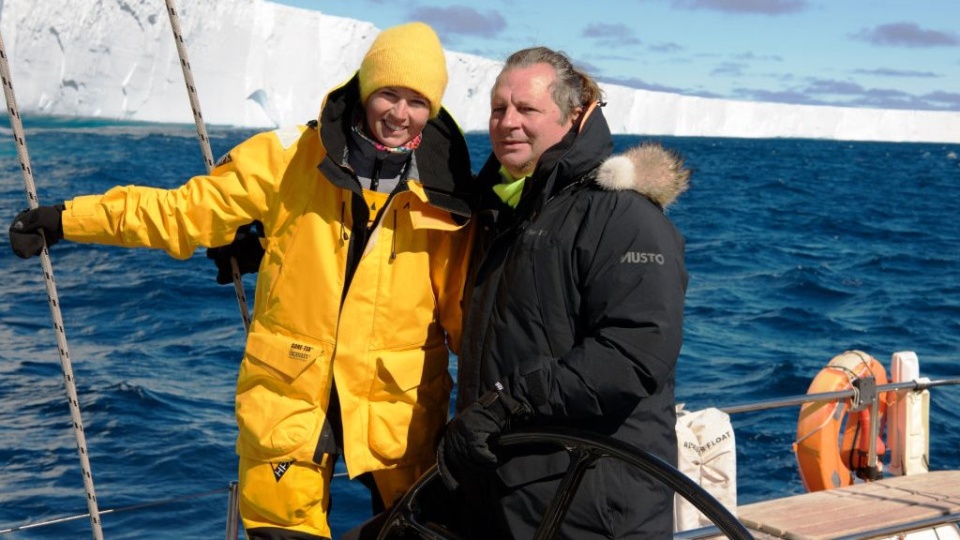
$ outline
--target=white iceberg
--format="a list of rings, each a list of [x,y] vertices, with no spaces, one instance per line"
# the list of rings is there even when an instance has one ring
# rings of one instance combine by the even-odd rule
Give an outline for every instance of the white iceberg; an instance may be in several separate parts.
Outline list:
[[[72,0],[68,2],[9,0],[0,2],[0,23],[18,104],[23,115],[55,115],[170,123],[193,123],[193,116],[165,4],[156,0],[118,2],[111,0]],[[179,5],[179,20],[204,120],[209,124],[264,128],[305,122],[315,117],[327,90],[349,78],[379,30],[369,23],[281,5],[264,0],[189,0]],[[615,85],[602,85],[607,99],[606,115],[614,132],[647,135],[705,136],[760,138],[811,138],[872,141],[960,143],[960,112],[868,109],[720,100],[641,90]],[[443,101],[465,131],[485,131],[487,126],[489,91],[501,62],[448,50],[450,82]]]

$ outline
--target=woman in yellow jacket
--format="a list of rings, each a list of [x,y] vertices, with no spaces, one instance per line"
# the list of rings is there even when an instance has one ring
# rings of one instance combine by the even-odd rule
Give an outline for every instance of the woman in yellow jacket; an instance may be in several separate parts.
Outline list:
[[[411,23],[384,30],[375,40],[354,77],[326,95],[318,120],[307,125],[258,134],[234,147],[207,176],[197,176],[175,190],[130,186],[20,213],[10,228],[11,247],[23,258],[38,254],[43,245],[42,230],[49,245],[59,240],[164,249],[177,258],[189,258],[197,247],[229,245],[238,227],[258,219],[263,225],[265,253],[259,268],[252,321],[238,378],[236,403],[241,513],[248,538],[328,538],[329,485],[335,460],[342,453],[351,479],[363,475],[388,507],[434,462],[437,434],[447,419],[452,382],[448,372],[448,346],[457,347],[460,336],[460,302],[466,253],[464,226],[469,216],[471,177],[468,152],[460,129],[440,104],[447,81],[445,58],[437,35],[424,23]]]

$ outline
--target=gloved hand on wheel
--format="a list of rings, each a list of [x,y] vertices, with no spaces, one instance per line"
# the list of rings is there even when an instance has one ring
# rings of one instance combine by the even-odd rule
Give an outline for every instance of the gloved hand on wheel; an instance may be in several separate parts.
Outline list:
[[[496,384],[497,389],[489,391],[453,418],[448,424],[438,448],[438,471],[443,482],[450,491],[455,491],[465,475],[494,470],[499,462],[494,452],[495,440],[500,433],[509,428],[511,423],[529,416],[533,411],[528,405],[515,399],[505,392],[501,383]]]

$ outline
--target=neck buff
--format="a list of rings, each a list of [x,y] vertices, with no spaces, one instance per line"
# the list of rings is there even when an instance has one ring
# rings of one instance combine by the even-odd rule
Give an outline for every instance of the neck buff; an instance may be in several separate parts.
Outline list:
[[[504,203],[513,208],[516,208],[522,192],[525,181],[527,177],[516,179],[502,166],[499,172],[502,179],[501,183],[494,185],[493,190],[501,199]]]

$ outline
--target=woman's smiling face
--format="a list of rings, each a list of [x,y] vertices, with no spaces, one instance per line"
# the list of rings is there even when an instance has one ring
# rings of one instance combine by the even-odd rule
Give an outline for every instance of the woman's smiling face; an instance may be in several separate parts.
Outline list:
[[[382,144],[389,147],[396,147],[401,146],[420,134],[429,119],[431,109],[429,100],[414,90],[403,87],[385,87],[377,90],[370,95],[365,105],[365,111],[367,127],[369,134]]]

